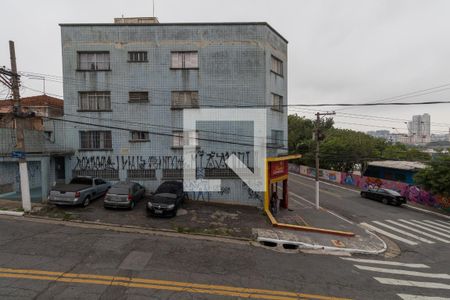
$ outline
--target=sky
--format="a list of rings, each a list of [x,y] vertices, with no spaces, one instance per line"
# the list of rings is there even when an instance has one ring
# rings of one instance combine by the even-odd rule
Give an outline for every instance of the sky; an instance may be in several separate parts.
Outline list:
[[[288,40],[288,104],[392,102],[396,96],[408,94],[394,102],[410,102],[450,100],[450,0],[280,0],[276,1],[260,0],[155,0],[155,14],[161,22],[267,22]],[[61,40],[59,23],[112,23],[114,17],[153,16],[152,0],[105,1],[101,0],[16,0],[0,3],[3,21],[0,33],[0,66],[10,67],[8,40],[15,40],[18,71],[41,73],[56,76],[62,76]],[[442,105],[355,107],[350,108],[334,107],[290,107],[289,112],[312,118],[316,111],[336,111],[334,118],[337,127],[363,131],[374,130],[389,130],[395,133],[407,133],[406,123],[413,115],[427,113],[431,114],[432,134],[448,133],[450,126],[450,103]],[[43,93],[43,78],[23,78],[22,95],[27,96]],[[61,82],[46,75],[45,86],[48,95],[63,95]],[[0,85],[0,100],[8,96],[7,89]]]

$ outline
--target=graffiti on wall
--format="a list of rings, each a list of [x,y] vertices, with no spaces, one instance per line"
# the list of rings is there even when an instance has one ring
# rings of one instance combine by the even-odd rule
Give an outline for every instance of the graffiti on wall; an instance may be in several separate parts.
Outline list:
[[[183,169],[183,156],[124,156],[120,155],[114,156],[76,156],[76,161],[73,170],[126,170],[149,169]],[[198,151],[195,155],[195,160],[200,169],[227,169],[226,160],[233,154],[237,156],[245,165],[250,166],[250,152],[216,152],[212,151],[210,152]]]
[[[417,186],[401,182],[362,176],[353,174],[352,172],[340,172],[328,170],[323,170],[321,169],[319,173],[320,178],[346,185],[357,187],[363,190],[371,188],[386,188],[395,190],[408,199],[409,201],[425,205],[450,211],[450,198],[446,198],[438,195],[433,195],[429,192]],[[311,177],[315,177],[315,168],[303,166],[294,167],[290,166],[289,168],[291,172],[299,171],[297,173]]]

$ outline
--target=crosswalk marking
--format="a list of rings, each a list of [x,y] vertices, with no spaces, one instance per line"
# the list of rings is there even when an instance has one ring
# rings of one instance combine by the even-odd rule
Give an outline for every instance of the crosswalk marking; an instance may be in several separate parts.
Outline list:
[[[450,240],[447,240],[440,237],[435,236],[426,232],[424,232],[415,228],[405,225],[395,221],[389,220],[387,220],[385,221],[395,225],[396,225],[414,232],[419,233],[424,236],[446,243],[450,243]]]
[[[421,228],[423,230],[425,230],[441,236],[443,236],[447,238],[450,238],[450,235],[448,234],[443,233],[439,231],[436,228],[430,228],[426,226],[430,226],[431,227],[431,225],[418,221],[414,220],[408,221],[402,219],[398,220],[404,223],[409,224],[413,226]]]
[[[435,220],[433,221],[441,223],[445,225],[450,225],[450,222],[439,220]]]
[[[362,259],[346,257],[341,257],[341,259],[350,261],[354,261],[360,263],[379,264],[394,266],[398,266],[412,268],[428,268],[430,267],[424,264],[404,263],[397,262],[391,261],[376,260],[366,259]]]
[[[438,227],[433,224],[426,223],[422,221],[416,220],[411,220],[411,221],[421,225],[426,226],[426,227],[431,229],[436,230],[439,232],[442,232],[446,234],[449,234],[450,232],[448,229]],[[450,238],[450,235],[449,236]]]
[[[418,245],[418,243],[401,237],[399,236],[388,232],[373,226],[366,223],[362,223],[360,224],[374,231],[382,234],[393,239],[403,242],[410,245]]]
[[[434,290],[450,290],[450,274],[442,273],[430,273],[430,267],[424,264],[405,263],[389,261],[353,258],[347,257],[340,257],[341,259],[352,262],[354,267],[362,271],[372,272],[375,276],[371,277],[383,285],[389,285],[397,289],[397,295],[400,299],[407,300],[439,300],[450,299],[436,295],[431,294]],[[420,287],[419,295],[406,293],[409,286],[416,293]],[[422,269],[428,269],[426,272]],[[389,299],[394,297],[393,294]],[[432,280],[430,281],[422,281],[424,280]],[[423,294],[430,294],[426,296]]]
[[[418,236],[416,235],[405,231],[383,223],[378,221],[373,221],[373,223],[389,229],[402,234],[406,236],[408,236],[423,242],[430,244],[434,244],[435,242],[429,240]]]
[[[426,296],[417,295],[401,294],[397,294],[401,299],[406,300],[448,300],[449,298],[438,297]]]
[[[408,286],[423,288],[440,289],[450,289],[450,285],[441,283],[431,282],[414,281],[406,280],[402,280],[390,278],[374,277],[374,279],[383,284],[391,285]]]
[[[423,220],[423,222],[429,223],[436,226],[440,227],[447,230],[450,230],[450,225],[448,226],[432,221],[428,220]]]
[[[358,269],[375,272],[392,274],[403,275],[428,278],[445,279],[450,279],[450,275],[449,274],[437,273],[429,273],[397,269],[388,269],[384,268],[374,267],[359,265],[355,265]]]

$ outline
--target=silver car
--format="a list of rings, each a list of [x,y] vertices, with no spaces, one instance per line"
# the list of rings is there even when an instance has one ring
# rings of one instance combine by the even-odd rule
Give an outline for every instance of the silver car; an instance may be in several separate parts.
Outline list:
[[[124,208],[133,209],[137,201],[143,198],[145,194],[145,188],[139,184],[135,182],[118,182],[111,187],[104,198],[104,208]]]

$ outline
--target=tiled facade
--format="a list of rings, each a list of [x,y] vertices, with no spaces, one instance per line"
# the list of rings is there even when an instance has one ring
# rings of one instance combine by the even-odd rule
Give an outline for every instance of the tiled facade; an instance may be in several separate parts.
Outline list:
[[[178,136],[183,124],[183,109],[179,105],[189,103],[199,108],[229,106],[265,107],[267,111],[268,137],[270,143],[273,130],[281,132],[277,137],[278,143],[272,142],[266,154],[272,157],[285,152],[287,133],[287,108],[282,105],[272,109],[274,94],[279,96],[283,104],[287,104],[287,41],[265,23],[193,24],[163,24],[61,24],[63,59],[65,128],[66,143],[75,150],[75,157],[66,160],[66,167],[72,174],[99,175],[111,180],[124,180],[128,178],[140,182],[150,190],[156,188],[162,180],[181,179],[183,163],[181,141]],[[265,159],[253,156],[253,124],[249,122],[200,122],[191,137],[197,141],[197,164],[199,175],[204,178],[229,178],[222,180],[222,191],[213,193],[193,193],[190,198],[202,200],[244,204],[262,206],[262,196],[252,191],[226,167],[224,160],[233,152],[251,169],[255,159]],[[275,56],[281,63],[280,75],[271,70]],[[173,52],[196,53],[196,57],[176,58]],[[85,63],[85,59],[96,60],[95,65]],[[105,53],[109,53],[109,66],[105,61]],[[107,133],[82,133],[89,131],[104,131]],[[87,66],[91,70],[78,70]]]

